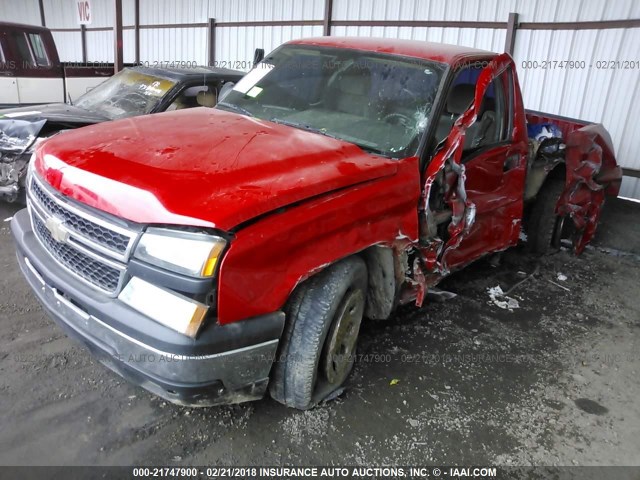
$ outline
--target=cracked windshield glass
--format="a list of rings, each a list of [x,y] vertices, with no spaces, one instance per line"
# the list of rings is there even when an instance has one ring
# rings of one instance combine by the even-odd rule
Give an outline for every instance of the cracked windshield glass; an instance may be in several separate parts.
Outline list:
[[[288,45],[276,50],[235,85],[234,89],[218,104],[218,108],[294,127],[351,142],[368,151],[390,157],[398,158],[416,154],[421,135],[427,128],[432,108],[445,67],[441,64],[408,57],[388,56],[369,52],[321,47],[296,46]]]
[[[82,96],[74,104],[79,107],[89,111],[103,115],[112,120],[122,118],[147,114],[152,112],[168,91],[175,86],[175,82],[167,79],[125,69]]]

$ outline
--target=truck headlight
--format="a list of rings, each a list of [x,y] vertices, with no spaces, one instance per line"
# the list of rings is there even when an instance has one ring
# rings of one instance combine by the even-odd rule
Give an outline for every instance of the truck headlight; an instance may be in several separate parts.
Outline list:
[[[35,169],[35,164],[36,154],[32,152],[27,168],[27,172],[26,176],[25,185],[28,187],[30,184],[31,178]]]
[[[162,267],[175,272],[197,277],[210,277],[214,275],[219,259],[226,245],[226,241],[222,238],[202,233],[196,233],[160,228],[148,228],[142,236],[134,253],[134,257],[154,265]]]
[[[138,277],[132,277],[126,286],[118,296],[119,300],[159,323],[194,339],[202,325],[208,309],[207,305],[202,304],[179,294],[151,284]]]

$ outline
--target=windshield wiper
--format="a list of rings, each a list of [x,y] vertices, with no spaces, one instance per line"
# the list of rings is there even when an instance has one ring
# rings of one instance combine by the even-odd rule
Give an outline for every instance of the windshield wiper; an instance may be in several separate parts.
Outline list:
[[[355,144],[363,150],[370,153],[383,156],[388,157],[388,153],[378,148],[368,145],[354,142]]]
[[[218,106],[226,107],[240,113],[250,117],[254,117],[254,114],[248,110],[238,105],[225,102],[221,101],[223,102],[218,102]]]
[[[353,144],[368,152],[384,156],[385,152],[371,145],[359,143],[348,138],[343,138],[339,136],[328,133],[325,129],[314,127],[308,124],[299,123],[277,118],[273,118],[269,120],[275,123],[293,127],[311,132],[316,133],[332,138],[342,141],[348,142]]]
[[[337,136],[333,135],[329,133],[324,129],[314,127],[308,124],[298,123],[283,119],[275,118],[275,117],[270,119],[272,122],[300,129],[330,137],[335,139],[342,140]]]

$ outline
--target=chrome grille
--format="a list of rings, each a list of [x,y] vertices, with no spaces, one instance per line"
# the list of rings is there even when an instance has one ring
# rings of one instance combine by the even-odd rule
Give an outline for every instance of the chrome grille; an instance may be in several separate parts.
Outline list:
[[[62,207],[52,199],[36,181],[33,181],[31,191],[32,195],[40,204],[47,213],[56,217],[63,221],[65,226],[101,245],[114,251],[123,254],[125,253],[129,244],[130,237],[107,228],[90,221],[71,211]]]
[[[111,267],[84,254],[78,250],[66,244],[60,243],[53,239],[49,231],[41,220],[37,216],[33,216],[33,222],[34,230],[42,242],[45,247],[54,258],[64,265],[74,273],[94,285],[108,292],[115,292],[118,287],[121,273],[118,269]]]
[[[57,194],[34,175],[30,179],[28,187],[28,205],[35,236],[49,253],[60,265],[86,283],[113,297],[119,293],[126,275],[126,263],[139,232],[132,229],[128,229],[92,214],[85,208],[72,202]],[[50,230],[56,225],[65,232],[61,239],[59,231]]]

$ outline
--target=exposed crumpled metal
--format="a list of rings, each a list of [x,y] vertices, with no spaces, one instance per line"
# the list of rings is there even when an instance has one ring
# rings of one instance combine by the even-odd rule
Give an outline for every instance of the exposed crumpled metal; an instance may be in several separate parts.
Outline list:
[[[23,154],[28,151],[36,140],[47,120],[30,121],[17,119],[0,118],[0,152],[7,152],[19,155]]]
[[[569,133],[566,140],[566,181],[565,188],[558,201],[556,208],[556,214],[562,216],[568,215],[573,221],[578,233],[573,239],[573,247],[576,254],[580,255],[595,233],[606,194],[610,196],[618,196],[622,175],[622,169],[617,165],[614,154],[611,137],[605,128],[600,124],[591,124]]]

